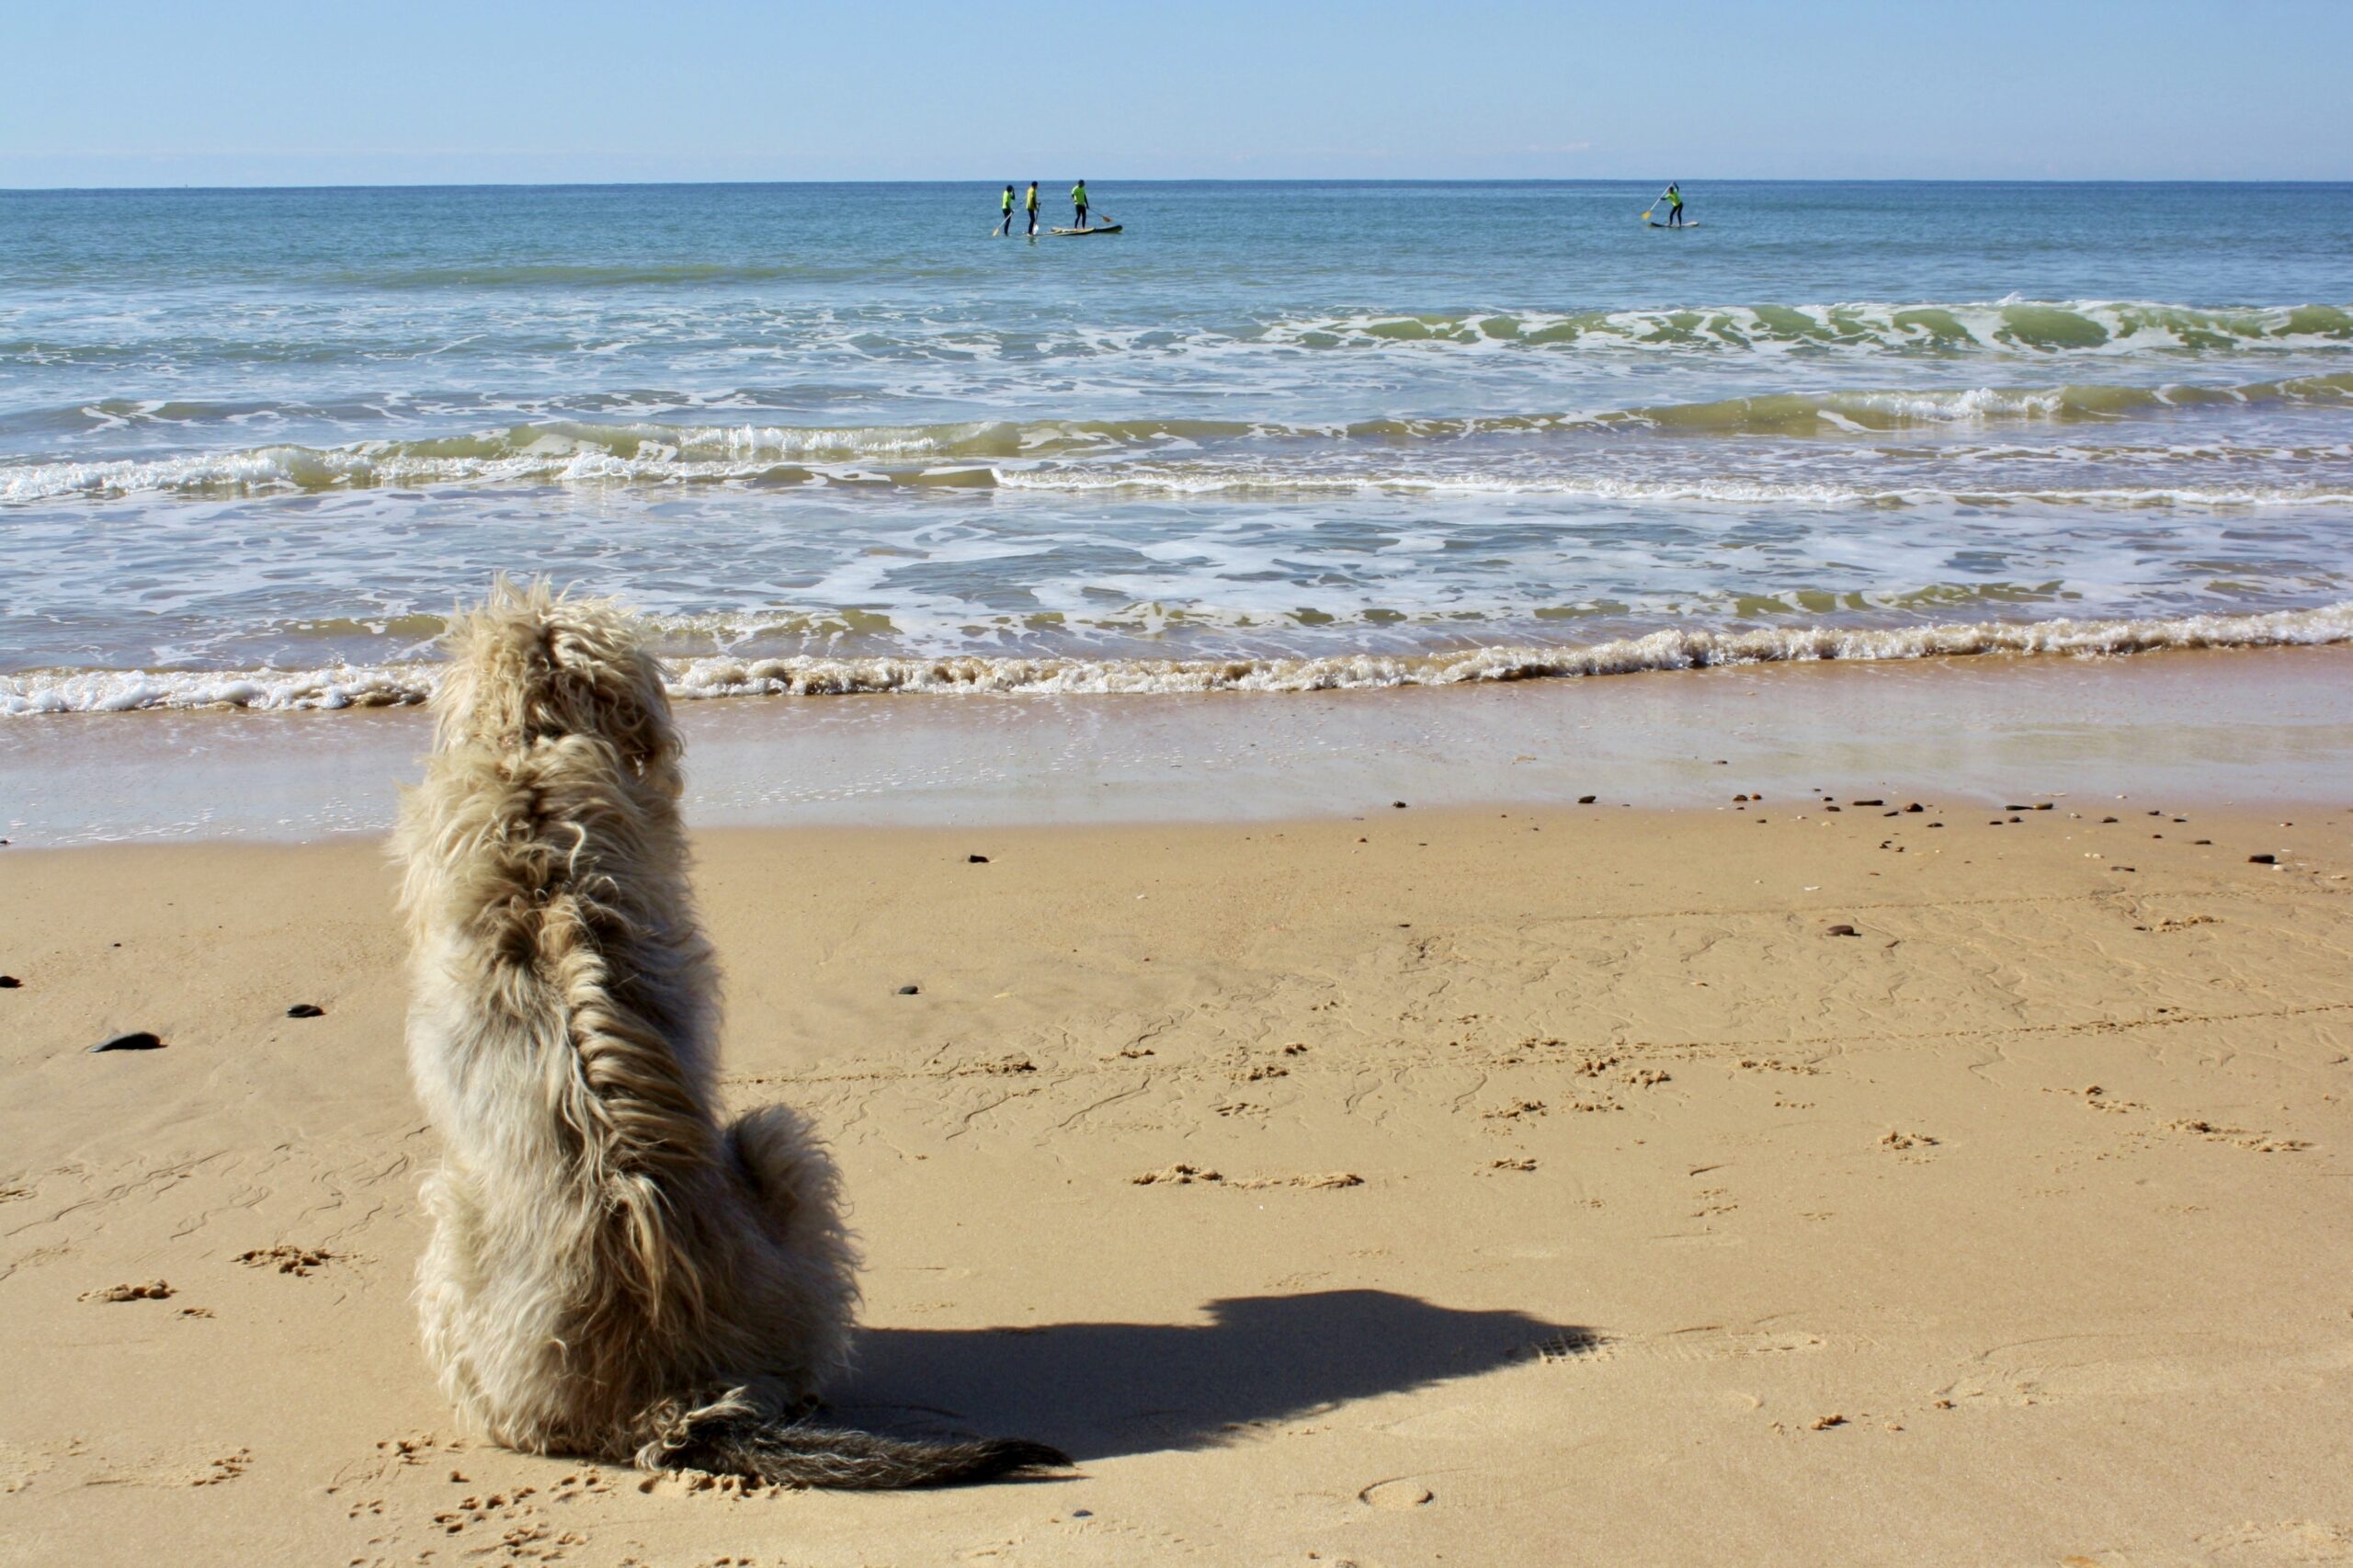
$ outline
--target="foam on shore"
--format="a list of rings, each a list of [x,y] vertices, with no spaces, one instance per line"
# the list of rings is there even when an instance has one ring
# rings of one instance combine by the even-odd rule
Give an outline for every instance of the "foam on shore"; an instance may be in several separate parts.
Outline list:
[[[1891,628],[1805,627],[1720,631],[1673,630],[1585,645],[1495,644],[1424,654],[1357,653],[1312,657],[1152,660],[981,656],[703,656],[667,661],[672,695],[680,699],[874,693],[1061,695],[1310,692],[1462,685],[1784,663],[1899,661],[1987,655],[2098,657],[2175,650],[2313,646],[2353,642],[2353,600],[2314,608],[2239,616],[1949,622]],[[293,670],[190,671],[115,670],[44,671],[0,676],[0,714],[16,716],[222,708],[260,710],[335,710],[418,704],[431,696],[438,666],[419,663]]]

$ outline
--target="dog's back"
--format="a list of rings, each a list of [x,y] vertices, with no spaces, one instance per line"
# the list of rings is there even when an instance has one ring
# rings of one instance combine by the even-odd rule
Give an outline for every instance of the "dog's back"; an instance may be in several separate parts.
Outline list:
[[[1037,1444],[907,1444],[794,1425],[790,1415],[847,1364],[856,1258],[838,1221],[833,1165],[797,1115],[777,1107],[722,1128],[714,1110],[716,971],[691,903],[678,803],[679,746],[656,665],[618,608],[504,585],[454,629],[426,780],[406,795],[396,841],[417,971],[408,1050],[419,1096],[445,1144],[445,1165],[426,1188],[435,1231],[419,1278],[426,1348],[460,1414],[492,1439],[518,1449],[722,1469],[797,1484],[893,1485],[958,1479],[1063,1460]]]

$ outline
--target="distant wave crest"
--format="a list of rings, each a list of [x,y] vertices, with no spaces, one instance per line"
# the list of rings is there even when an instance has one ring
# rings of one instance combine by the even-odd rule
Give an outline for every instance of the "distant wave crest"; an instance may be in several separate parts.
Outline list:
[[[1873,302],[1668,307],[1584,312],[1360,313],[1285,321],[1267,329],[1270,339],[1327,348],[1404,343],[1725,350],[1849,349],[1941,353],[1991,351],[2050,354],[2092,350],[2198,351],[2353,344],[2353,306],[2320,303],[2237,308],[2129,301],[2009,301],[1904,304]]]

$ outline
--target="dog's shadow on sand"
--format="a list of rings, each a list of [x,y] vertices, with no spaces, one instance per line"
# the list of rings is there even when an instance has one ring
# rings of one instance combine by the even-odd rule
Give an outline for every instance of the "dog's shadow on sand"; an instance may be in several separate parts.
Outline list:
[[[1258,1425],[1303,1417],[1347,1402],[1479,1374],[1510,1362],[1598,1343],[1591,1330],[1550,1324],[1514,1311],[1457,1311],[1384,1290],[1355,1290],[1218,1300],[1205,1307],[1205,1324],[1069,1323],[1019,1328],[963,1330],[874,1329],[861,1335],[860,1369],[835,1405],[837,1416],[870,1428],[1016,1436],[1056,1444],[1081,1460],[1229,1442]]]

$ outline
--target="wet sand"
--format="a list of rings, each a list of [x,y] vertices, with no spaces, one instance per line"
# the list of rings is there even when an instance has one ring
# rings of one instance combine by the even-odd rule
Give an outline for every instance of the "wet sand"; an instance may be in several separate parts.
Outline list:
[[[699,888],[729,979],[728,1100],[804,1106],[835,1141],[870,1256],[865,1364],[840,1413],[892,1430],[998,1430],[1059,1442],[1083,1461],[1074,1479],[921,1495],[758,1494],[486,1449],[457,1435],[418,1356],[407,1290],[423,1233],[414,1193],[434,1153],[404,1080],[400,949],[378,843],[0,851],[0,1308],[15,1355],[0,1388],[0,1560],[252,1563],[1597,1562],[2260,1564],[2341,1561],[2353,1548],[2344,1412],[2352,1401],[2353,801],[2223,812],[2146,788],[1980,801],[1971,782],[1737,802],[1758,770],[1694,759],[1693,810],[1627,809],[1606,783],[1591,807],[1369,808],[1310,819],[1158,825],[711,831],[699,835]],[[153,1029],[162,1050],[87,1054],[95,1040]]]
[[[1655,806],[1711,806],[1745,789],[1781,798],[1813,788],[1865,792],[1905,780],[1990,805],[2009,790],[2154,793],[2210,805],[2320,798],[2353,771],[2353,646],[2164,653],[2120,658],[1990,656],[1905,662],[1766,665],[1457,687],[1315,694],[1110,697],[869,696],[711,700],[678,706],[689,755],[688,819],[699,826],[1025,824],[1274,820],[1347,814],[1404,796],[1423,805],[1567,805],[1590,793]],[[414,777],[430,734],[425,713],[413,710],[65,715],[0,722],[0,833],[25,846],[135,839],[303,841],[389,828],[394,779]]]

